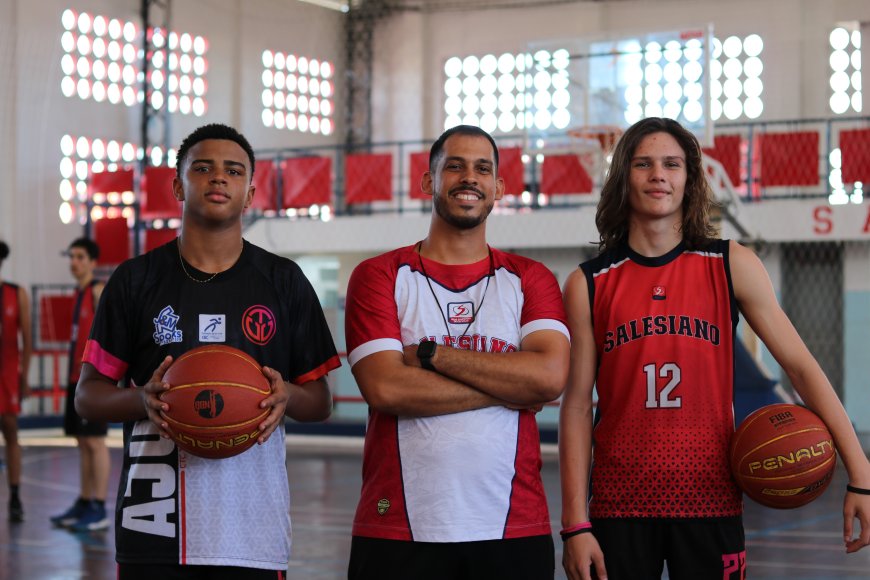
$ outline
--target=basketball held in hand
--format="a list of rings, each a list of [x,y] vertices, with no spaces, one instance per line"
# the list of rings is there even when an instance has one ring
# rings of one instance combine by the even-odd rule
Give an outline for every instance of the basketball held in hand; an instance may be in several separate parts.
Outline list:
[[[260,434],[258,426],[270,411],[258,406],[271,392],[269,381],[263,374],[261,365],[248,354],[238,349],[223,345],[210,345],[192,349],[176,359],[164,375],[164,381],[171,386],[160,398],[169,405],[169,411],[162,413],[169,426],[178,447],[197,456],[214,459],[231,457],[245,451],[255,444]]]
[[[741,489],[753,500],[768,507],[783,509],[795,508],[807,504],[821,495],[831,482],[836,464],[836,451],[831,434],[822,420],[810,410],[794,404],[776,404],[762,407],[745,418],[732,437],[730,451],[730,462],[733,475]]]

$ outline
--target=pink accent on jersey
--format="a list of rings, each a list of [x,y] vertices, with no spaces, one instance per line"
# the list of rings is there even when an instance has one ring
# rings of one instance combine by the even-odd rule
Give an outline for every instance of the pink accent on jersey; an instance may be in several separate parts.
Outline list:
[[[316,380],[324,376],[332,370],[341,366],[340,358],[336,355],[317,367],[308,372],[293,379],[292,380],[293,383],[299,385]]]
[[[124,375],[128,367],[127,363],[119,359],[103,349],[97,341],[89,339],[86,344],[81,362],[87,362],[94,366],[97,371],[113,380],[120,380]]]

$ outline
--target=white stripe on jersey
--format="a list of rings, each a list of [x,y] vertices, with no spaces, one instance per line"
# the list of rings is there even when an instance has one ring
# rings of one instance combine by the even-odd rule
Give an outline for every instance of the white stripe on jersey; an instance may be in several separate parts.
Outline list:
[[[391,350],[403,352],[403,344],[398,340],[390,338],[374,339],[355,348],[352,352],[348,354],[348,362],[351,367],[359,361],[369,355],[383,351]]]

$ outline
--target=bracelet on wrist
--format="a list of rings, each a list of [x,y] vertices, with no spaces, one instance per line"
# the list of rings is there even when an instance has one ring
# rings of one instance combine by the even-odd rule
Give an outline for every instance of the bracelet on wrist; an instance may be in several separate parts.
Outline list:
[[[592,532],[592,522],[586,521],[584,522],[578,523],[563,529],[559,532],[562,539],[564,541],[569,538],[584,533]]]
[[[591,526],[583,528],[574,530],[570,532],[560,532],[560,535],[563,542],[570,538],[581,534],[593,532]]]
[[[847,491],[850,492],[862,495],[870,495],[870,489],[861,488],[857,487],[847,484],[846,487]]]

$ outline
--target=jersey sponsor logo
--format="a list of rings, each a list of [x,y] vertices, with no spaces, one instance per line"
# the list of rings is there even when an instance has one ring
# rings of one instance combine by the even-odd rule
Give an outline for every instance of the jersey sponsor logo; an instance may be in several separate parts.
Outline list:
[[[479,352],[515,352],[519,350],[519,347],[509,341],[494,337],[488,337],[484,335],[474,334],[465,334],[460,336],[442,335],[440,340],[440,344],[454,348],[465,350],[471,350]],[[439,342],[438,338],[434,335],[428,337],[424,337],[418,340],[419,343],[425,340]]]
[[[628,343],[648,336],[661,335],[685,336],[709,342],[715,346],[719,345],[721,335],[719,327],[703,319],[682,315],[658,315],[631,320],[606,332],[603,344],[605,353]]]
[[[263,305],[256,305],[248,308],[244,313],[242,317],[242,327],[246,338],[255,344],[260,345],[265,345],[271,340],[276,331],[276,320],[274,315],[270,309]]]
[[[156,344],[161,346],[172,343],[177,343],[182,342],[182,331],[176,328],[181,317],[175,313],[171,305],[163,308],[153,322],[155,326],[155,331],[153,335]]]
[[[666,290],[664,286],[656,285],[658,286],[653,286],[652,291],[652,300],[666,300]]]
[[[474,319],[474,303],[469,301],[467,302],[452,302],[447,304],[448,315],[448,319],[451,324],[464,324],[471,323]]]
[[[199,342],[225,342],[226,338],[226,316],[222,314],[199,314]]]
[[[386,514],[390,507],[391,503],[388,499],[384,498],[377,501],[377,510],[378,514],[382,516]]]

